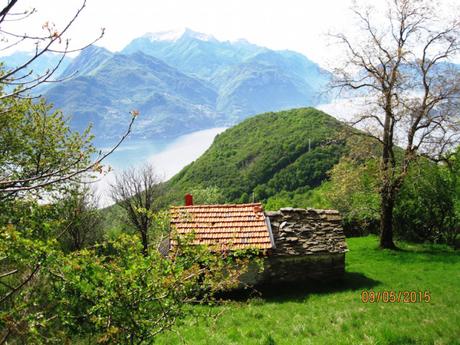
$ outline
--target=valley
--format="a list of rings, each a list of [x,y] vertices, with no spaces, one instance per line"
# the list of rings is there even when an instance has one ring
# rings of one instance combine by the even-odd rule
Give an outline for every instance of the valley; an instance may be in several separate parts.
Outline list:
[[[187,29],[177,34],[148,34],[135,39],[120,52],[111,52],[104,48],[92,46],[84,50],[76,57],[65,60],[65,67],[57,78],[64,80],[40,90],[46,98],[71,119],[72,128],[81,131],[91,122],[97,146],[108,146],[120,136],[132,110],[138,110],[140,115],[134,126],[132,136],[134,140],[170,140],[182,135],[205,129],[231,126],[250,116],[268,111],[274,111],[305,106],[312,106],[327,102],[330,98],[323,92],[331,74],[303,55],[292,51],[277,51],[255,45],[244,40],[222,42],[210,36]],[[10,63],[18,63],[18,57],[13,56]],[[43,67],[37,65],[37,73]]]

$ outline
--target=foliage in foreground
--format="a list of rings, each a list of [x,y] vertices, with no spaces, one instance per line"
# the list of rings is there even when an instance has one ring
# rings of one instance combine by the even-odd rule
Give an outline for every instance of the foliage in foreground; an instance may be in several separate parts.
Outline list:
[[[170,328],[179,319],[192,312],[190,304],[211,302],[216,291],[236,286],[239,275],[245,271],[249,256],[244,253],[230,255],[210,251],[207,247],[189,246],[185,238],[167,258],[153,250],[147,255],[143,254],[139,237],[123,234],[115,240],[67,254],[63,253],[55,238],[47,241],[27,238],[12,225],[0,228],[0,255],[6,262],[1,268],[11,271],[23,269],[20,279],[13,273],[7,277],[2,277],[0,320],[1,338],[14,342],[33,344],[59,344],[77,338],[87,338],[101,344],[150,344],[156,335]],[[13,290],[4,287],[9,285],[14,286]]]
[[[167,329],[190,310],[189,305],[211,300],[215,291],[236,284],[238,274],[245,271],[247,256],[228,255],[197,246],[187,246],[187,241],[168,257],[161,256],[155,248],[155,243],[148,243],[152,250],[142,251],[140,237],[124,233],[124,228],[104,234],[100,229],[102,223],[93,200],[87,197],[90,191],[81,185],[82,174],[103,171],[100,162],[107,154],[100,154],[94,162],[90,159],[95,150],[91,143],[92,137],[88,129],[82,134],[72,131],[62,113],[54,110],[43,99],[36,103],[26,99],[3,99],[0,105],[3,114],[0,118],[0,238],[0,344],[60,344],[89,336],[92,343],[111,344],[149,344],[157,334]],[[167,223],[162,213],[153,213],[151,209],[134,210],[153,221],[150,231],[161,232]],[[133,112],[127,135],[137,114]]]
[[[85,171],[91,172],[94,170],[90,163],[90,156],[96,151],[91,142],[93,138],[88,127],[82,134],[70,131],[68,122],[60,111],[54,109],[41,98],[38,102],[28,99],[5,99],[1,101],[0,107],[2,114],[0,118],[0,201],[10,199],[16,196],[24,197],[26,193],[30,194],[34,193],[40,198],[46,198],[45,193],[60,192],[66,188],[70,179]]]

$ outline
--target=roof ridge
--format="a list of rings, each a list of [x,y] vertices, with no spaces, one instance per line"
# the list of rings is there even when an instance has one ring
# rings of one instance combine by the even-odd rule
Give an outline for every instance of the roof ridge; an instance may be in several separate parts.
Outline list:
[[[229,208],[234,207],[247,207],[262,206],[262,203],[248,203],[244,204],[199,204],[187,206],[184,205],[174,206],[169,207],[174,209],[191,208],[209,208],[214,207],[218,208],[219,207],[225,207]]]

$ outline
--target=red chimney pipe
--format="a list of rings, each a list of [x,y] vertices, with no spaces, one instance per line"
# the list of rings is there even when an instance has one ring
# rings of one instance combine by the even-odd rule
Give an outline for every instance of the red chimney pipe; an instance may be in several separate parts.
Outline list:
[[[185,197],[185,206],[192,206],[193,204],[193,196],[190,194],[186,194]]]

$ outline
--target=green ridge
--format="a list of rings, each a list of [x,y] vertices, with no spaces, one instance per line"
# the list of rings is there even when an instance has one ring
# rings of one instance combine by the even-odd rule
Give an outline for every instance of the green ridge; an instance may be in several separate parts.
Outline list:
[[[345,148],[344,142],[337,140],[339,132],[345,125],[326,113],[312,108],[300,108],[285,111],[265,113],[248,119],[218,135],[211,146],[202,156],[182,170],[167,183],[168,202],[182,202],[182,196],[196,188],[217,187],[221,190],[227,202],[264,201],[282,191],[295,191],[304,192],[320,185],[333,165],[337,163]]]

